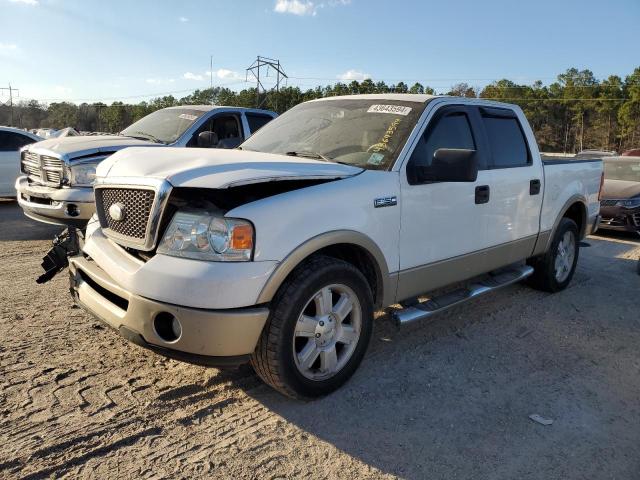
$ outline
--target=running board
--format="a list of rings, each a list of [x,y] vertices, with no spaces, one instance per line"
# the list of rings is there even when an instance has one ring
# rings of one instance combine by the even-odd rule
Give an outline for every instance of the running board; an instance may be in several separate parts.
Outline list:
[[[465,302],[484,294],[488,293],[520,281],[530,276],[535,271],[531,266],[523,265],[504,270],[490,274],[478,282],[417,304],[395,312],[391,315],[399,325],[403,325],[428,318],[447,309]]]

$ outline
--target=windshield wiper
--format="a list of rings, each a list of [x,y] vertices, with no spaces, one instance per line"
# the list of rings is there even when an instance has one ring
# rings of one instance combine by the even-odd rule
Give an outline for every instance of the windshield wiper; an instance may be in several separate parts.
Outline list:
[[[288,156],[300,157],[316,159],[331,162],[339,163],[334,160],[319,153],[314,152],[310,151],[290,151],[285,153]]]
[[[160,140],[154,136],[148,133],[140,131],[132,132],[140,136],[131,135],[127,135],[132,138],[137,138],[145,140],[150,140],[156,143],[165,143]]]

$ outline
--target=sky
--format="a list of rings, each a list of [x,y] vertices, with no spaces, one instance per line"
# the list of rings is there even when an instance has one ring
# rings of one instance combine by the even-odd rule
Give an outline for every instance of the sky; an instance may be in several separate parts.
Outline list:
[[[290,84],[306,88],[367,77],[393,84],[403,80],[410,85],[418,81],[441,92],[462,81],[478,88],[504,77],[525,85],[540,80],[547,85],[569,67],[588,68],[600,79],[615,74],[624,77],[640,65],[640,42],[637,31],[640,20],[640,0],[540,0],[536,1],[498,0],[273,0],[0,0],[0,87],[17,87],[20,101],[34,98],[44,102],[66,100],[80,102],[124,100],[133,103],[170,93],[178,97],[209,86],[211,70],[214,84],[237,90],[255,85],[246,81],[245,70],[259,54],[280,60]],[[2,91],[0,101],[6,100],[6,91]],[[274,80],[272,71],[266,82]]]

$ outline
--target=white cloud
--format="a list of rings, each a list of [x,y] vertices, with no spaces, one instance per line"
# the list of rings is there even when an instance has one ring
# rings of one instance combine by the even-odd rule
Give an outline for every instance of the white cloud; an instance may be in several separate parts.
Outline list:
[[[59,85],[55,85],[53,89],[54,94],[59,98],[65,98],[69,97],[72,93],[72,89],[69,87]]]
[[[186,17],[183,16],[179,17],[179,21],[182,23],[185,23],[189,21],[190,20]]]
[[[360,81],[371,78],[371,76],[369,73],[365,73],[354,69],[350,69],[342,74],[338,75],[338,79],[345,81],[351,81],[355,80]]]
[[[286,13],[300,16],[309,15],[316,15],[316,7],[312,1],[288,0],[276,0],[274,11],[278,13]]]
[[[238,72],[223,68],[216,70],[213,73],[216,78],[226,80],[244,80],[245,77]],[[204,73],[208,77],[212,74],[208,71]]]
[[[183,78],[187,80],[193,80],[200,81],[204,80],[204,79],[203,75],[199,74],[195,74],[191,72],[186,72],[185,74],[184,72]]]
[[[38,0],[8,0],[13,3],[19,3],[34,6],[39,4]]]
[[[14,51],[18,50],[18,46],[16,44],[12,43],[6,43],[0,42],[0,51]]]
[[[159,85],[166,84],[170,84],[175,82],[175,79],[171,78],[148,78],[144,81],[149,84]]]
[[[306,15],[316,16],[319,10],[328,7],[345,6],[350,4],[352,0],[329,0],[325,2],[316,3],[316,2],[309,0],[276,0],[274,7],[274,11],[278,13],[285,13],[300,16],[308,16]]]

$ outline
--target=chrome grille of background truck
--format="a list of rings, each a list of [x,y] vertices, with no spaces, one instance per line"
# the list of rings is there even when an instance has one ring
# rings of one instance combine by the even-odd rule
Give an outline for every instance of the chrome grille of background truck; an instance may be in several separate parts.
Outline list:
[[[21,164],[21,169],[30,179],[48,186],[53,186],[57,187],[61,186],[63,177],[63,162],[59,159],[55,157],[44,155],[40,155],[36,153],[26,151],[22,153]]]

